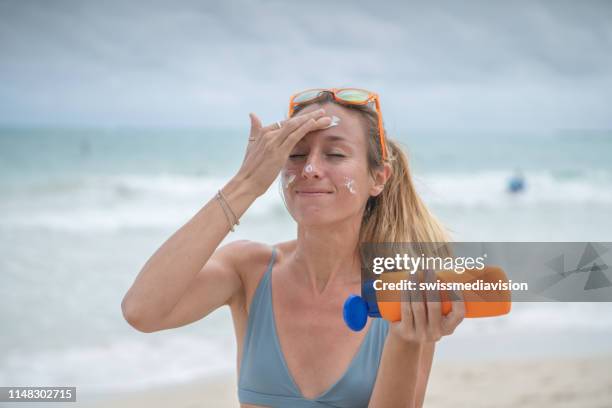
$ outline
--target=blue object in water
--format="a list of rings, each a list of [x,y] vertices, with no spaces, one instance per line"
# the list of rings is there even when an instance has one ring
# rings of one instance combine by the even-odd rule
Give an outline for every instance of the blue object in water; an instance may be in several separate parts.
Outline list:
[[[522,178],[518,177],[513,177],[510,181],[508,185],[508,189],[511,193],[515,193],[519,192],[523,190],[525,186],[524,180]]]

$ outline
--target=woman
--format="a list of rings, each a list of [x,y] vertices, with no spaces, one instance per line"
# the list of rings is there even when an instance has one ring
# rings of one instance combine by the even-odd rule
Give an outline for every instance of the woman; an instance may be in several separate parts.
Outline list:
[[[359,89],[308,90],[291,97],[289,119],[264,127],[253,113],[247,151],[240,171],[197,214],[169,238],[148,260],[121,304],[125,319],[135,328],[145,333],[177,327],[199,320],[222,305],[230,305],[238,348],[238,394],[242,407],[266,406],[281,407],[413,407],[422,405],[436,341],[452,332],[464,317],[463,301],[455,302],[451,314],[441,317],[439,302],[403,301],[401,322],[389,323],[381,319],[370,319],[364,331],[351,332],[342,321],[342,303],[350,293],[360,293],[360,242],[447,242],[447,235],[414,191],[405,155],[396,143],[385,138],[378,95]],[[243,240],[217,247],[256,198],[264,194],[280,173],[285,204],[297,224],[297,239],[272,245]]]

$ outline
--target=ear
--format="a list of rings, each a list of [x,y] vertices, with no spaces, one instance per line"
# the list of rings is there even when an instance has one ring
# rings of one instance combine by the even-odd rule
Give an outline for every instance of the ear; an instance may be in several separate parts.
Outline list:
[[[377,196],[383,192],[386,183],[392,175],[392,170],[391,165],[386,161],[381,169],[375,170],[374,175],[374,183],[371,187],[369,192],[370,196]]]

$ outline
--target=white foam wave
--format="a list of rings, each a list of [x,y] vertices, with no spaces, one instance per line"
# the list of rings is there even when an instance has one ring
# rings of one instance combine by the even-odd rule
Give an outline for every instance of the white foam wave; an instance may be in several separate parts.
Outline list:
[[[519,194],[510,194],[507,190],[508,180],[511,175],[506,172],[496,171],[488,171],[480,173],[433,174],[415,177],[416,188],[428,204],[443,206],[493,208],[523,207],[527,208],[545,205],[561,206],[566,205],[605,205],[612,204],[612,176],[604,172],[592,172],[580,177],[561,177],[547,171],[524,173],[526,189]]]
[[[10,189],[6,200],[0,204],[0,226],[13,227],[34,227],[52,229],[85,231],[90,230],[117,230],[123,228],[175,228],[184,223],[209,201],[229,179],[201,176],[191,176],[162,174],[155,176],[128,175],[118,176],[94,176],[67,181],[53,182]],[[252,218],[273,216],[279,211],[284,211],[284,206],[276,188],[271,187],[265,195],[260,197],[249,209],[248,216]]]
[[[218,177],[162,174],[158,175],[135,175],[128,174],[112,176],[86,176],[70,180],[53,180],[45,183],[5,188],[4,200],[0,204],[0,226],[27,227],[37,227],[53,229],[84,230],[132,228],[173,228],[185,222],[210,199],[229,179]],[[583,206],[612,204],[612,175],[605,173],[587,173],[573,177],[562,177],[549,172],[536,172],[526,173],[526,190],[519,194],[509,194],[506,190],[509,175],[504,172],[489,171],[477,173],[450,173],[415,175],[415,186],[428,205],[459,208],[487,208],[492,209],[517,208],[536,208],[544,206]],[[266,222],[286,212],[277,187],[278,180],[267,193],[258,199],[248,211],[245,217]]]
[[[172,336],[163,337],[152,335],[144,335],[137,339],[118,339],[108,344],[57,350],[19,352],[8,353],[0,369],[0,384],[68,384],[94,391],[145,389],[152,386],[189,381],[196,378],[234,370],[234,347],[228,347],[228,340],[224,341],[173,333]]]
[[[612,330],[612,304],[604,302],[513,302],[511,312],[507,315],[489,319],[465,319],[460,330],[456,331],[458,335],[468,337],[484,334],[505,334],[509,335],[526,332],[539,333],[572,330],[579,332],[595,332]]]

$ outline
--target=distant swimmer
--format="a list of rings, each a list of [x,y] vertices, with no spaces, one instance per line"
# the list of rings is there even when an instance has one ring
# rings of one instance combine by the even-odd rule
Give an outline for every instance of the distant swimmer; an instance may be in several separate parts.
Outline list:
[[[525,188],[525,180],[520,170],[517,170],[508,183],[508,191],[511,193],[518,193],[522,192]]]

